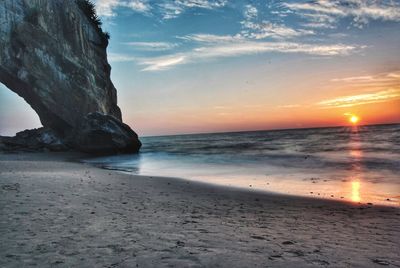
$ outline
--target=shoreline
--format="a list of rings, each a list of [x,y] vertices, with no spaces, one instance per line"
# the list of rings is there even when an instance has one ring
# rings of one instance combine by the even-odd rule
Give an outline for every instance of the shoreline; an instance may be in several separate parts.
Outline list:
[[[359,206],[363,205],[368,206],[379,206],[400,208],[400,204],[393,197],[386,199],[372,201],[372,200],[357,201],[351,200],[348,198],[333,196],[329,194],[319,196],[318,191],[310,192],[311,195],[293,193],[276,190],[263,189],[259,187],[251,185],[249,187],[229,184],[197,179],[192,179],[187,177],[171,176],[161,176],[149,174],[135,174],[132,170],[110,166],[104,163],[98,162],[91,162],[92,158],[86,158],[78,158],[71,161],[73,162],[88,165],[101,169],[120,173],[133,176],[148,177],[152,177],[162,179],[173,179],[192,182],[192,183],[202,185],[207,185],[210,187],[218,187],[222,190],[237,190],[252,193],[256,193],[270,195],[277,195],[282,197],[303,198],[313,200],[338,202],[353,206]],[[266,185],[270,185],[269,181]]]
[[[400,206],[393,204],[362,202],[358,202],[335,198],[328,198],[313,196],[299,195],[268,190],[264,190],[256,188],[248,188],[239,186],[227,185],[209,182],[205,182],[198,180],[191,179],[180,177],[159,176],[155,175],[142,175],[134,174],[130,171],[116,168],[108,168],[105,166],[93,164],[82,162],[73,162],[76,163],[80,163],[86,165],[92,166],[99,169],[110,171],[127,175],[134,177],[132,178],[139,177],[144,179],[146,178],[150,178],[158,180],[163,180],[174,181],[183,183],[190,182],[193,186],[209,188],[215,188],[219,191],[226,191],[242,193],[248,195],[265,195],[270,197],[272,196],[287,199],[303,199],[312,202],[315,200],[315,202],[331,202],[347,206],[356,207],[372,207],[370,206],[378,207],[398,209],[400,210]]]
[[[400,257],[396,253],[400,246],[400,231],[396,227],[400,219],[400,208],[388,206],[356,204],[334,200],[287,195],[278,193],[222,186],[176,178],[138,176],[99,168],[89,164],[69,162],[76,154],[55,153],[24,154],[0,154],[1,212],[0,220],[1,250],[0,266],[9,267],[37,264],[42,267],[55,266],[108,266],[113,265],[122,267],[175,266],[207,267],[211,266],[230,267],[259,266],[285,267],[290,266],[311,267],[331,265],[335,267],[378,267],[385,265],[400,267]]]
[[[106,171],[114,172],[120,174],[125,175],[133,179],[137,178],[144,179],[152,179],[156,182],[165,182],[169,183],[174,182],[184,184],[191,184],[192,187],[199,187],[205,190],[209,189],[218,191],[236,193],[236,194],[253,195],[256,197],[264,196],[278,198],[298,200],[303,200],[309,202],[316,202],[329,203],[354,207],[372,207],[370,206],[395,209],[400,209],[396,206],[387,204],[387,205],[365,203],[361,202],[353,202],[345,200],[324,198],[320,197],[306,196],[292,194],[288,194],[274,191],[262,190],[255,188],[254,189],[237,186],[225,185],[209,182],[204,182],[181,177],[158,176],[152,175],[141,175],[133,174],[132,172],[121,169],[108,168],[102,165],[88,163],[81,160],[87,156],[86,154],[77,152],[66,153],[62,152],[27,153],[23,152],[24,153],[16,153],[0,155],[0,162],[3,161],[3,157],[15,156],[19,159],[14,159],[11,157],[12,161],[49,161],[48,154],[52,156],[51,162],[63,162],[72,163]]]

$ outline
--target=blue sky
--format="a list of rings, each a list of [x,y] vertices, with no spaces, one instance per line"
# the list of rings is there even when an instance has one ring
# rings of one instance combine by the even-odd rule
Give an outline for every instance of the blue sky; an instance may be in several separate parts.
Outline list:
[[[131,1],[97,0],[98,11],[105,21],[105,28],[111,32],[115,40],[110,48],[110,60],[114,62],[123,61],[135,61],[141,71],[152,71],[167,70],[182,65],[224,58],[266,53],[286,53],[305,54],[315,56],[343,56],[362,52],[367,47],[368,43],[356,41],[367,33],[386,26],[398,27],[400,19],[400,5],[394,1],[378,2],[353,0],[345,1],[284,2],[280,1],[230,1],[226,0],[214,1],[201,0],[159,1]]]
[[[108,54],[112,67],[112,79],[117,89],[124,120],[140,134],[147,135],[241,130],[336,125],[340,125],[344,114],[361,113],[367,123],[396,122],[400,121],[400,111],[396,106],[399,102],[400,56],[400,1],[388,1],[349,0],[343,1],[280,1],[178,0],[172,1],[120,0],[96,0],[98,13],[104,22],[104,29],[112,34]],[[10,96],[0,89],[1,102]],[[376,114],[384,102],[387,108],[382,114]],[[1,132],[10,132],[11,127],[0,125]]]

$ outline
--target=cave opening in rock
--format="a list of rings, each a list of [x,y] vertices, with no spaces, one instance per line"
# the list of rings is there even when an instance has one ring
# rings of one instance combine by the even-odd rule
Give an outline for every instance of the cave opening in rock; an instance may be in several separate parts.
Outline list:
[[[18,132],[27,129],[40,128],[42,125],[37,114],[25,100],[9,89],[5,85],[0,82],[0,136],[14,136]]]

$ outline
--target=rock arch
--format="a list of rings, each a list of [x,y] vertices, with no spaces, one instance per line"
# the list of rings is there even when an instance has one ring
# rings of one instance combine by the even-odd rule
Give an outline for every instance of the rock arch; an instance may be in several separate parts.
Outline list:
[[[121,112],[117,104],[117,97],[116,90],[110,78],[111,68],[107,60],[106,49],[108,42],[98,29],[82,11],[75,1],[54,0],[50,1],[36,0],[1,0],[0,5],[0,82],[26,100],[37,113],[44,127],[50,129],[62,138],[81,135],[80,129],[82,125],[88,125],[88,115],[95,112],[98,118],[102,115],[114,119],[126,130],[126,126],[121,121]],[[123,134],[125,141],[118,146],[129,147],[128,151],[137,151],[141,146],[136,134],[128,127],[131,132]],[[118,147],[115,151],[126,150]],[[74,144],[74,148],[80,148],[78,144]],[[97,146],[88,146],[94,148]]]
[[[1,83],[0,84],[0,135],[10,136],[15,135],[15,133],[25,129],[42,127],[42,125],[37,114],[35,112],[24,100]]]

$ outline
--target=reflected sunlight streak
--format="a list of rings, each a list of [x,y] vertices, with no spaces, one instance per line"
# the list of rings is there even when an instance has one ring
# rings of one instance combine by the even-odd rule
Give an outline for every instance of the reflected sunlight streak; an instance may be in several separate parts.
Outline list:
[[[360,182],[358,181],[352,181],[351,183],[352,187],[351,200],[354,202],[359,202],[361,201],[360,190]]]

